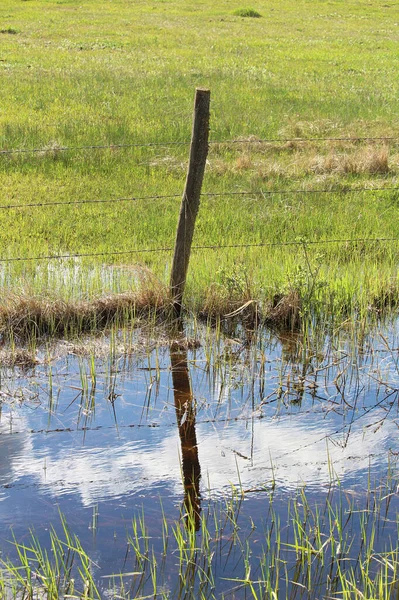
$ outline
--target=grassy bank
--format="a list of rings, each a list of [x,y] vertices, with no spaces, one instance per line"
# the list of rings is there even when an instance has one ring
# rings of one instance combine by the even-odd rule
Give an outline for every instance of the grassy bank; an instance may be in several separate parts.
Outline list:
[[[394,3],[338,2],[259,2],[254,8],[262,17],[245,17],[240,3],[140,2],[116,2],[34,1],[19,4],[6,0],[0,9],[1,29],[0,77],[4,96],[0,118],[0,145],[3,150],[34,149],[38,151],[0,154],[2,225],[0,233],[0,283],[8,299],[3,322],[7,322],[9,306],[34,297],[48,307],[52,300],[83,302],[127,292],[142,298],[142,278],[136,274],[148,268],[158,290],[167,285],[189,145],[118,147],[124,145],[189,141],[194,86],[208,86],[212,91],[211,141],[236,141],[211,145],[195,237],[185,303],[189,310],[227,314],[249,300],[256,301],[258,311],[268,315],[282,295],[299,295],[302,310],[339,314],[356,314],[395,305],[398,289],[398,197],[399,145],[397,139],[373,140],[359,138],[399,136],[399,105],[394,83],[398,60],[396,51],[398,10]],[[6,262],[10,259],[62,255],[63,259]],[[76,150],[77,146],[104,145],[112,148]],[[382,242],[358,241],[372,238],[390,238]],[[131,252],[145,249],[167,249],[155,252]],[[262,139],[291,141],[258,143]],[[296,137],[314,141],[298,143]],[[155,295],[147,286],[147,298]]]

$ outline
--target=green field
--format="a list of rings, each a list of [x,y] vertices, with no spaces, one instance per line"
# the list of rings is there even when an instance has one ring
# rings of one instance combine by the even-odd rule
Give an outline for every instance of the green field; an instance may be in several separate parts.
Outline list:
[[[142,266],[159,278],[158,289],[168,282],[173,252],[111,255],[137,249],[172,248],[187,165],[195,86],[211,88],[211,142],[210,149],[203,192],[222,196],[203,196],[193,245],[249,245],[237,248],[193,251],[185,299],[188,309],[222,313],[254,299],[264,308],[275,294],[297,293],[307,310],[341,315],[395,304],[399,285],[398,266],[399,213],[397,184],[399,168],[399,98],[397,94],[399,9],[395,2],[261,0],[252,6],[261,18],[240,17],[234,13],[247,6],[236,2],[147,1],[3,0],[0,9],[0,66],[2,97],[0,113],[0,148],[4,151],[33,148],[37,151],[0,154],[1,210],[0,250],[2,259],[97,253],[101,256],[54,260],[1,262],[0,282],[10,303],[18,303],[22,297],[86,299],[138,288],[138,281],[155,281]],[[309,244],[326,240],[359,240],[383,237],[390,241]],[[115,201],[120,198],[166,196],[173,198]],[[253,244],[276,244],[299,241],[298,245],[249,247]],[[307,143],[292,141],[256,143],[260,140],[289,140],[312,139]],[[75,149],[93,145],[112,146],[107,149]],[[107,200],[111,202],[79,204],[81,200]],[[350,137],[356,141],[331,141]],[[51,206],[22,206],[47,203]]]

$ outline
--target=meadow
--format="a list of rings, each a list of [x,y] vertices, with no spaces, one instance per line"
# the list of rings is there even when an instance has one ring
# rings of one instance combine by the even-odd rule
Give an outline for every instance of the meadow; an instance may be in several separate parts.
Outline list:
[[[236,248],[193,250],[184,303],[190,311],[223,314],[252,299],[265,314],[276,297],[295,292],[310,311],[348,315],[394,305],[397,297],[398,219],[397,194],[399,121],[396,87],[398,10],[394,2],[259,2],[255,7],[261,18],[236,16],[240,3],[144,2],[4,1],[0,9],[0,64],[3,98],[0,116],[0,174],[2,186],[1,283],[7,297],[5,312],[20,311],[21,298],[84,300],[145,288],[140,304],[165,302],[177,221],[188,157],[194,89],[197,85],[211,89],[211,142],[194,242],[194,246],[240,246]],[[64,255],[63,261],[7,261],[11,258],[42,257]],[[138,253],[132,251],[160,248],[165,251]],[[78,149],[82,146],[102,146],[107,148]],[[370,238],[389,239],[370,243]]]

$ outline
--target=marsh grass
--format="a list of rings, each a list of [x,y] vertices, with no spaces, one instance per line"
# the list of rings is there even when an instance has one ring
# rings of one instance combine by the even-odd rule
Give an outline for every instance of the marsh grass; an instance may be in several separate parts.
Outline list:
[[[182,592],[185,597],[215,598],[230,594],[245,594],[254,599],[266,597],[290,598],[294,592],[300,597],[312,598],[321,595],[352,598],[363,597],[372,598],[381,593],[383,598],[388,598],[395,584],[398,566],[398,548],[389,541],[377,551],[375,546],[378,530],[384,520],[379,505],[384,506],[387,497],[369,490],[367,494],[373,499],[370,505],[359,510],[359,504],[333,485],[323,501],[315,505],[308,499],[305,489],[299,489],[287,499],[278,498],[271,481],[264,489],[266,508],[262,526],[257,526],[245,512],[245,490],[233,487],[231,494],[222,501],[210,503],[201,518],[201,533],[196,535],[194,517],[171,526],[165,523],[162,554],[166,559],[174,543],[178,560],[179,586],[174,590],[170,588],[166,597],[174,597]],[[139,517],[141,536],[137,533],[137,526],[133,524],[134,539],[130,539],[131,548],[135,550],[137,570],[143,567],[143,556],[147,562],[146,569],[148,573],[158,566],[148,533]],[[165,589],[164,575],[158,567],[157,582],[161,589]],[[144,593],[145,577],[139,579],[135,594]],[[356,539],[354,532],[361,522],[361,540]],[[230,561],[234,566],[234,576],[228,574]],[[286,509],[276,508],[282,502]],[[223,580],[225,591],[220,590]]]
[[[37,598],[51,600],[68,597],[73,598],[100,598],[92,573],[93,563],[83,549],[77,536],[71,533],[62,514],[61,516],[62,535],[58,535],[53,527],[50,531],[48,548],[44,548],[39,542],[37,536],[32,531],[30,543],[20,544],[15,538],[13,543],[18,560],[17,564],[2,560],[2,588],[6,599]]]
[[[372,324],[384,314],[388,315],[398,307],[399,283],[389,272],[383,274],[375,263],[366,275],[367,289],[361,288],[356,269],[357,262],[350,266],[352,271],[342,277],[342,264],[338,263],[332,273],[318,255],[312,256],[305,243],[301,247],[305,259],[290,263],[282,277],[281,288],[277,285],[266,289],[257,282],[249,278],[241,268],[233,265],[222,274],[216,274],[217,283],[212,283],[199,294],[188,286],[185,306],[187,315],[197,315],[203,321],[215,322],[220,320],[232,330],[243,326],[255,330],[266,325],[277,331],[298,331],[311,326],[329,330],[350,318]],[[18,293],[8,291],[0,308],[0,332],[3,342],[17,341],[28,345],[47,338],[73,338],[86,333],[96,334],[111,329],[124,329],[135,323],[142,325],[144,320],[161,324],[174,323],[173,305],[168,289],[155,277],[148,277],[147,267],[145,281],[136,288],[126,292],[111,292],[107,294],[92,294],[86,299],[66,297],[42,290],[40,294],[32,290],[24,290]],[[259,260],[259,253],[251,253],[254,260]]]
[[[227,597],[272,598],[312,598],[323,597],[355,599],[362,598],[391,598],[397,583],[399,559],[396,519],[391,520],[391,502],[395,497],[394,482],[388,478],[386,485],[365,490],[365,500],[350,495],[333,483],[323,498],[316,501],[302,487],[285,497],[275,489],[273,482],[265,483],[262,495],[265,509],[263,519],[254,521],[246,511],[246,500],[253,492],[232,486],[231,492],[221,499],[207,501],[200,518],[200,530],[197,532],[196,519],[190,510],[177,521],[169,520],[160,506],[158,529],[148,526],[145,511],[133,517],[127,536],[127,545],[124,570],[119,573],[100,573],[76,536],[71,533],[62,515],[60,535],[52,528],[49,535],[49,548],[32,533],[30,542],[20,543],[14,538],[14,559],[2,560],[1,585],[6,598],[44,598],[55,600],[63,597],[95,599],[109,595],[125,599],[146,597],[215,599]],[[99,513],[94,512],[97,526]]]

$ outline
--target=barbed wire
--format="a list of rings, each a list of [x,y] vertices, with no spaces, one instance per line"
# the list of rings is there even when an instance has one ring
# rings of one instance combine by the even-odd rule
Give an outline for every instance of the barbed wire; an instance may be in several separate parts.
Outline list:
[[[247,191],[214,192],[207,192],[201,193],[201,196],[213,197],[234,196],[259,196],[270,195],[309,194],[321,194],[328,193],[333,194],[335,193],[344,194],[360,192],[369,192],[392,191],[399,191],[399,186],[383,186],[381,187],[345,187],[338,189],[330,189],[326,188],[314,189],[277,189],[269,190]]]
[[[50,153],[55,154],[59,152],[89,150],[111,150],[135,148],[167,147],[178,146],[189,146],[190,140],[184,141],[168,141],[164,142],[132,143],[99,144],[68,146],[46,146],[35,148],[17,148],[0,150],[0,155]],[[375,141],[386,142],[399,141],[399,137],[395,136],[351,136],[346,137],[327,137],[323,138],[319,137],[302,138],[296,137],[288,138],[271,138],[257,139],[257,138],[222,140],[210,140],[208,145],[231,145],[250,144],[255,145],[275,143],[299,143],[303,144],[316,142],[320,143],[327,142],[347,142],[356,143],[368,141]]]
[[[58,152],[88,150],[110,150],[147,147],[163,147],[174,146],[189,145],[191,141],[170,141],[168,142],[133,143],[125,144],[99,144],[75,146],[46,146],[39,148],[18,148],[7,150],[0,150],[0,155],[24,154],[27,153],[41,153],[45,154],[50,153],[56,154]]]
[[[358,421],[372,411],[382,403],[380,402],[375,406],[371,407],[349,423],[346,423],[335,431],[329,432],[317,439],[297,447],[272,458],[274,461],[278,461],[286,457],[295,455],[302,450],[316,445],[324,441],[328,442],[329,440],[334,443],[334,438],[337,434],[344,433],[349,428],[348,435],[350,435],[350,431],[354,421]],[[78,429],[66,428],[47,430],[36,430],[18,431],[0,435],[14,435],[51,434],[64,432],[67,433],[85,433],[89,431],[96,431],[100,429],[112,429],[116,431],[122,428],[159,428],[160,424],[151,424],[114,426],[83,427]],[[52,488],[61,485],[65,485],[65,478],[50,482],[10,482],[0,485],[0,489],[18,488],[23,489],[43,487]],[[367,455],[369,459],[374,458],[389,457],[391,461],[393,457],[397,458],[398,454],[392,447],[390,447],[378,452],[372,452]],[[126,478],[123,479],[115,478],[104,480],[87,480],[86,483],[93,483],[97,484],[107,482],[118,483],[123,481],[126,482]],[[306,464],[322,466],[323,465],[330,466],[331,462],[331,457],[327,456],[326,460],[311,461]],[[340,460],[351,461],[364,459],[364,455],[355,455],[351,454],[350,456],[341,456]],[[249,420],[236,417],[221,420],[216,422]],[[201,423],[215,423],[214,419],[209,419]],[[179,425],[175,422],[167,425],[173,428]],[[261,419],[266,418],[266,415],[259,415],[256,419]],[[228,448],[231,452],[235,453],[234,449]],[[300,466],[302,463],[298,461],[297,465]],[[273,470],[273,464],[269,470]]]
[[[73,427],[69,426],[63,427],[30,429],[12,430],[0,432],[0,438],[10,436],[67,433],[71,433],[75,434],[111,430],[117,431],[127,429],[167,429],[179,427],[178,421],[173,421],[165,423],[155,421],[148,423],[119,423],[91,425],[85,425]],[[215,425],[239,422],[270,420],[270,414],[259,412],[246,415],[227,416],[225,417],[196,418],[194,426],[209,424]],[[304,415],[315,416],[326,416],[332,412],[339,416],[343,416],[343,414],[337,410],[327,407],[319,410],[307,409],[294,413],[289,413],[289,417],[303,417]],[[317,441],[321,441],[325,438],[340,433],[351,426],[351,422],[345,424],[334,431],[326,434]],[[356,421],[361,419],[374,410],[376,406],[373,405],[356,417]],[[293,452],[302,449],[308,445],[308,444],[298,446]],[[383,400],[378,403],[377,407],[382,405],[386,399],[384,396]],[[343,406],[338,408],[344,410]],[[314,440],[311,444],[315,444]],[[281,456],[285,456],[284,452]],[[277,391],[273,393],[276,395]]]
[[[302,138],[297,137],[289,138],[269,138],[261,139],[251,138],[247,139],[225,140],[219,142],[215,140],[210,141],[209,144],[256,144],[279,143],[297,143],[320,142],[349,142],[372,141],[399,141],[399,137],[393,136],[379,136],[375,137],[369,136],[355,136],[351,137],[330,137],[322,138],[318,137]]]
[[[30,257],[13,257],[0,259],[0,263],[20,261],[22,262],[26,261],[47,260],[52,260],[71,259],[87,257],[112,256],[128,255],[138,253],[154,253],[174,250],[173,247],[165,247],[161,248],[156,248],[134,249],[123,251],[102,252],[86,253],[65,254],[59,255],[46,255]]]
[[[340,239],[312,240],[305,239],[282,242],[263,242],[252,244],[237,244],[215,245],[205,245],[193,246],[191,250],[202,249],[219,249],[246,248],[265,247],[286,246],[311,245],[337,243],[356,243],[361,242],[365,243],[380,242],[399,242],[399,238],[387,238],[362,238]]]
[[[306,194],[335,194],[333,193],[346,194],[364,192],[372,192],[399,191],[399,186],[383,186],[381,187],[350,187],[338,189],[329,189],[325,188],[319,189],[278,189],[268,190],[246,191],[206,192],[201,193],[201,197],[210,197],[253,196],[287,195]],[[131,196],[101,199],[83,199],[62,201],[40,202],[36,202],[20,204],[14,204],[0,205],[0,210],[61,206],[74,205],[111,203],[130,202],[134,202],[152,200],[159,200],[181,198],[183,194],[169,194],[167,195],[139,196]]]
[[[337,239],[315,240],[300,240],[281,242],[267,242],[239,244],[201,245],[192,246],[192,251],[199,250],[212,250],[235,249],[253,248],[291,246],[301,246],[339,243],[368,243],[391,242],[399,242],[399,238],[393,238],[386,237],[384,238],[359,238]],[[0,263],[48,260],[74,259],[86,257],[115,256],[145,253],[152,253],[171,252],[175,248],[171,247],[148,248],[117,251],[86,253],[82,253],[55,255],[44,255],[29,257],[13,257],[0,259]]]
[[[139,196],[110,198],[104,199],[87,199],[64,201],[44,202],[20,204],[16,204],[0,205],[0,210],[16,209],[21,208],[27,208],[53,206],[72,205],[104,203],[134,202],[145,200],[159,200],[175,198],[181,198],[183,194],[171,194],[169,195]]]

